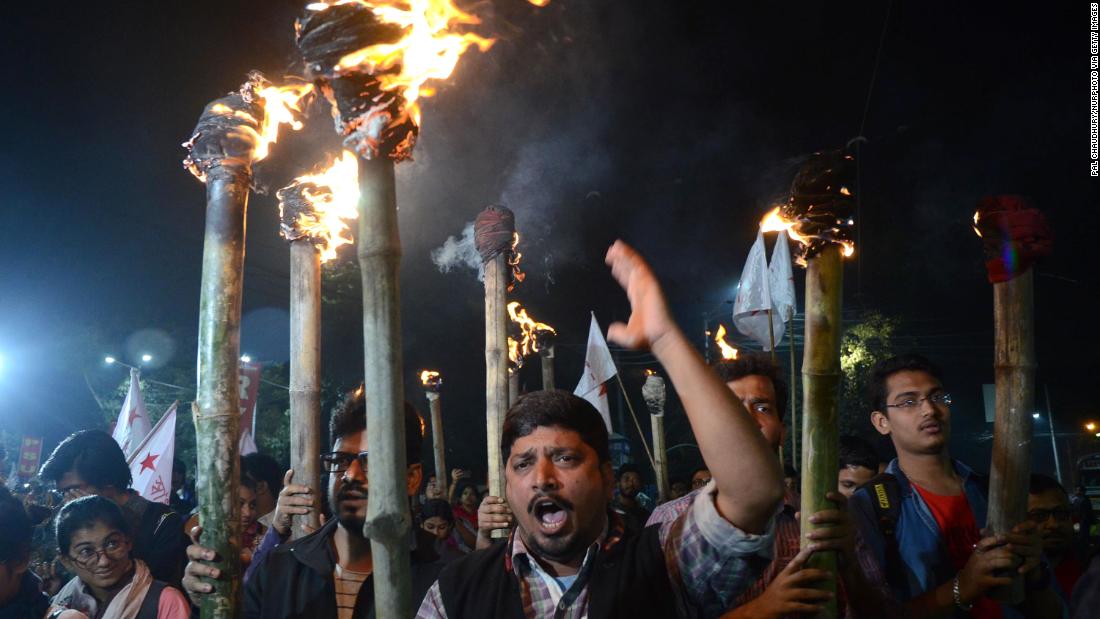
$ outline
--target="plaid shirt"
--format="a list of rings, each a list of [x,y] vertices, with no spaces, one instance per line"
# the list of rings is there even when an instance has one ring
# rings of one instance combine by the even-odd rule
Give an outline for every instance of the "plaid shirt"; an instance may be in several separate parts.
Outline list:
[[[800,525],[795,515],[797,511],[797,495],[789,491],[785,495],[783,504],[775,518],[775,536],[773,552],[774,559],[757,579],[749,585],[747,589],[730,604],[719,606],[708,606],[704,608],[704,615],[708,617],[718,616],[725,610],[743,605],[760,596],[776,577],[798,553],[800,548]],[[647,526],[672,521],[687,511],[700,491],[696,490],[680,498],[658,506],[647,522]]]
[[[775,527],[770,523],[764,534],[756,535],[743,532],[724,519],[718,512],[714,504],[715,486],[711,481],[678,516],[660,525],[659,536],[673,588],[681,592],[696,610],[728,606],[752,581],[770,561]],[[582,619],[587,617],[589,595],[587,579],[588,571],[597,553],[610,548],[622,540],[622,522],[613,518],[604,536],[589,548],[576,580],[568,591],[562,591],[560,585],[543,571],[514,532],[510,539],[511,551],[506,557],[506,568],[520,581],[522,603],[527,619]],[[418,611],[417,619],[445,619],[447,616],[437,580],[429,591]],[[566,601],[565,608],[557,609],[562,600]]]

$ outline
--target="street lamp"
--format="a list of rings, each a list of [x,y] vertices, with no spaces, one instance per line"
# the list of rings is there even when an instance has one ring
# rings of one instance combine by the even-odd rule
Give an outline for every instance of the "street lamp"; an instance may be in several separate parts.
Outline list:
[[[250,363],[252,360],[249,354],[244,354],[240,357],[240,361],[246,363]]]
[[[116,363],[116,358],[112,356],[107,356],[104,358],[104,362],[109,365]]]
[[[1038,420],[1040,417],[1040,413],[1038,412],[1034,412],[1032,415],[1033,419]]]
[[[1096,423],[1090,421],[1085,424],[1085,429],[1090,432],[1095,431],[1097,427]]]
[[[146,353],[141,355],[141,360],[144,364],[145,363],[151,362],[153,358],[151,354]]]

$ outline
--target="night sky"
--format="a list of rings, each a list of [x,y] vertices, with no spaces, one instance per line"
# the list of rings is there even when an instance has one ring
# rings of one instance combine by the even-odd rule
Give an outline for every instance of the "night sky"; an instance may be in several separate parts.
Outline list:
[[[1039,407],[1047,386],[1059,432],[1072,433],[1100,413],[1093,385],[1098,340],[1093,320],[1097,283],[1089,249],[1099,225],[1097,186],[1088,173],[1088,3],[826,2],[769,3],[555,0],[540,10],[521,0],[494,0],[466,6],[484,18],[477,31],[499,39],[488,53],[468,52],[455,73],[424,106],[424,123],[413,161],[397,166],[403,250],[402,289],[407,397],[426,409],[413,374],[425,366],[442,371],[449,464],[484,469],[482,288],[471,271],[438,272],[429,255],[489,203],[504,203],[515,211],[528,278],[514,294],[536,318],[559,327],[558,384],[571,389],[579,375],[590,310],[605,325],[628,314],[626,300],[602,264],[603,251],[614,238],[627,239],[654,263],[682,327],[702,346],[704,325],[727,324],[741,268],[761,215],[786,194],[798,165],[814,150],[838,148],[861,134],[859,245],[845,272],[845,318],[874,309],[902,320],[900,350],[918,350],[944,365],[955,397],[953,449],[981,470],[989,467],[980,385],[992,381],[992,293],[969,221],[979,197],[1008,193],[1026,194],[1046,213],[1056,233],[1055,254],[1036,269]],[[303,3],[281,1],[21,4],[5,8],[3,134],[0,144],[0,426],[11,435],[37,434],[52,442],[101,418],[85,382],[118,384],[124,372],[101,364],[106,353],[135,363],[142,351],[155,347],[157,371],[194,367],[205,188],[181,167],[182,147],[206,102],[236,88],[252,68],[276,80],[300,73],[291,26]],[[268,195],[253,194],[249,210],[242,350],[267,363],[287,360],[288,250],[279,235],[274,191],[340,147],[325,106],[316,104],[302,133],[286,132],[255,174]],[[333,384],[351,388],[362,370],[358,307],[325,308],[324,374]],[[626,353],[621,368],[634,400],[648,356]],[[1036,466],[1050,470],[1049,439],[1036,440]],[[669,421],[673,443],[688,439],[682,413]],[[1079,455],[1098,442],[1082,434],[1064,439]],[[533,359],[522,376],[538,389],[538,361]],[[354,260],[354,250],[345,249],[337,262]]]

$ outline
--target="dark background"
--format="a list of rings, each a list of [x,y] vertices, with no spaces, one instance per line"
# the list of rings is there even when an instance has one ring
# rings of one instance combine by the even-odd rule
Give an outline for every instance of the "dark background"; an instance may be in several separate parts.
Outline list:
[[[424,102],[424,127],[413,161],[397,167],[402,237],[402,301],[408,398],[426,410],[413,374],[423,366],[442,370],[449,464],[484,469],[482,290],[473,272],[439,273],[428,255],[490,203],[505,203],[516,212],[528,278],[515,293],[535,317],[559,327],[558,383],[570,389],[579,375],[591,309],[603,326],[628,314],[625,298],[602,265],[602,253],[615,237],[629,240],[655,264],[682,327],[703,346],[703,326],[725,322],[757,220],[785,193],[800,162],[815,150],[838,147],[862,134],[858,255],[846,266],[845,313],[851,321],[871,309],[901,319],[899,350],[919,350],[943,364],[956,400],[953,445],[976,468],[987,469],[990,425],[984,422],[980,385],[992,381],[992,299],[970,218],[979,197],[1007,192],[1028,195],[1046,212],[1057,234],[1055,255],[1037,267],[1038,407],[1047,387],[1061,440],[1079,456],[1097,442],[1080,427],[1100,414],[1096,404],[1093,239],[1098,226],[1096,185],[1088,173],[1088,3],[824,2],[766,3],[557,0],[540,10],[520,0],[500,0],[471,6],[498,42],[488,53],[469,52],[435,98]],[[8,436],[44,435],[48,447],[73,430],[103,422],[89,388],[112,390],[126,375],[102,364],[105,353],[135,364],[144,350],[156,353],[146,377],[194,367],[205,188],[181,168],[182,149],[205,102],[235,88],[251,68],[275,78],[297,73],[292,26],[301,2],[253,2],[17,4],[5,9],[0,161],[0,424]],[[318,105],[301,135],[285,131],[256,178],[273,191],[251,198],[241,348],[260,361],[287,359],[288,251],[278,234],[274,191],[338,147],[326,109]],[[353,386],[362,372],[358,306],[326,305],[324,362],[330,393]],[[647,356],[627,353],[620,368],[635,404]],[[681,411],[671,412],[669,444],[691,441]],[[1051,470],[1049,439],[1036,438],[1036,467]],[[522,375],[529,388],[539,388],[538,363],[532,359]],[[690,449],[672,459],[680,470],[691,467]]]

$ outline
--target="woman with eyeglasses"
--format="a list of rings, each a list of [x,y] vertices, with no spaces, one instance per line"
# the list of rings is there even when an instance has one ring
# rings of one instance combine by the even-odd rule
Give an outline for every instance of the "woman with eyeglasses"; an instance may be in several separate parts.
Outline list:
[[[190,607],[182,593],[164,583],[153,579],[145,563],[132,557],[132,539],[120,508],[112,501],[100,496],[88,496],[73,501],[62,508],[56,519],[56,537],[61,561],[68,570],[76,575],[54,597],[48,618],[53,619],[186,619],[190,616]]]

